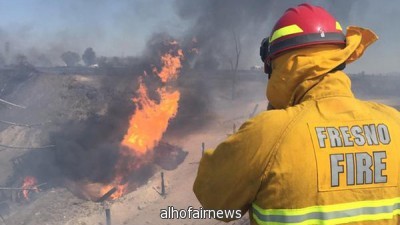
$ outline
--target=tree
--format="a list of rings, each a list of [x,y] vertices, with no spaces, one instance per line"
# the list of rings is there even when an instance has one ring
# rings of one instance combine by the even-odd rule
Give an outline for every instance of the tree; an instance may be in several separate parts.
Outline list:
[[[100,68],[101,67],[106,67],[108,64],[108,58],[104,56],[101,56],[96,59],[98,60],[96,60]]]
[[[28,65],[29,64],[28,60],[26,56],[21,54],[18,54],[15,58],[16,64],[20,66],[24,65]]]
[[[6,65],[6,60],[4,56],[0,53],[0,67],[2,67]]]
[[[234,61],[231,57],[229,60],[229,61],[231,65],[231,69],[233,73],[232,76],[232,100],[236,99],[235,98],[236,86],[237,80],[237,76],[238,68],[241,52],[241,48],[240,35],[239,37],[233,29],[232,33],[234,41],[235,47],[235,59]]]
[[[92,65],[96,63],[96,55],[92,48],[88,47],[90,48],[87,48],[84,52],[82,56],[82,60],[83,60],[86,66],[88,66]]]
[[[68,67],[73,66],[79,65],[78,64],[80,60],[80,55],[77,53],[69,51],[65,52],[61,55],[61,57],[62,59]]]

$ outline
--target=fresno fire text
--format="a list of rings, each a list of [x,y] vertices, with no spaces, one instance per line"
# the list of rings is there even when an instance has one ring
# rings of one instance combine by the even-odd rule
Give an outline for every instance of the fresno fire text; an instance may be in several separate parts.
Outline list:
[[[320,153],[321,152],[330,151],[322,157],[329,157],[328,161],[330,168],[326,168],[330,171],[330,185],[332,188],[336,187],[366,185],[384,184],[388,182],[388,159],[387,150],[386,146],[390,145],[391,139],[388,126],[383,123],[377,124],[369,124],[346,126],[315,126],[315,132]],[[343,175],[346,179],[340,179]]]

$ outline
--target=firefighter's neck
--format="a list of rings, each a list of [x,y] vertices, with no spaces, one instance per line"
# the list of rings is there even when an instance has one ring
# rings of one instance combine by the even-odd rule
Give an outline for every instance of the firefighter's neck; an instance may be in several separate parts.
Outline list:
[[[289,103],[289,106],[293,106],[301,103],[308,100],[317,100],[323,98],[334,97],[332,96],[340,97],[338,96],[347,97],[354,97],[354,96],[351,90],[351,83],[350,79],[346,74],[341,71],[337,71],[332,73],[328,73],[325,75],[319,77],[315,77],[305,80],[296,87]]]

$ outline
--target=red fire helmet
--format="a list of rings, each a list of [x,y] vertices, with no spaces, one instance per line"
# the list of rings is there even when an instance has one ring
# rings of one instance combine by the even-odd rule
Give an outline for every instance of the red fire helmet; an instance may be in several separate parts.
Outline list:
[[[276,23],[271,33],[270,37],[264,39],[260,51],[262,61],[266,62],[265,60],[269,61],[279,54],[287,50],[293,49],[306,46],[318,44],[338,44],[345,45],[345,36],[343,33],[340,23],[328,12],[324,8],[306,3],[303,3],[294,8],[289,8]]]

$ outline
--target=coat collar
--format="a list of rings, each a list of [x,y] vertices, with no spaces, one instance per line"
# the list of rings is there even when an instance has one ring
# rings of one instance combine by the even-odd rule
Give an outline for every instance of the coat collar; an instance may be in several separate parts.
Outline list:
[[[377,36],[371,31],[367,29],[356,27],[349,27],[347,30],[346,41],[346,45],[343,49],[336,45],[317,45],[290,51],[278,57],[272,61],[273,72],[268,83],[267,92],[267,97],[273,107],[277,109],[281,109],[298,104],[305,100],[322,98],[332,96],[352,96],[350,79],[343,72],[339,71],[331,73],[330,71],[345,62],[348,64],[360,58],[368,46],[377,40]]]

